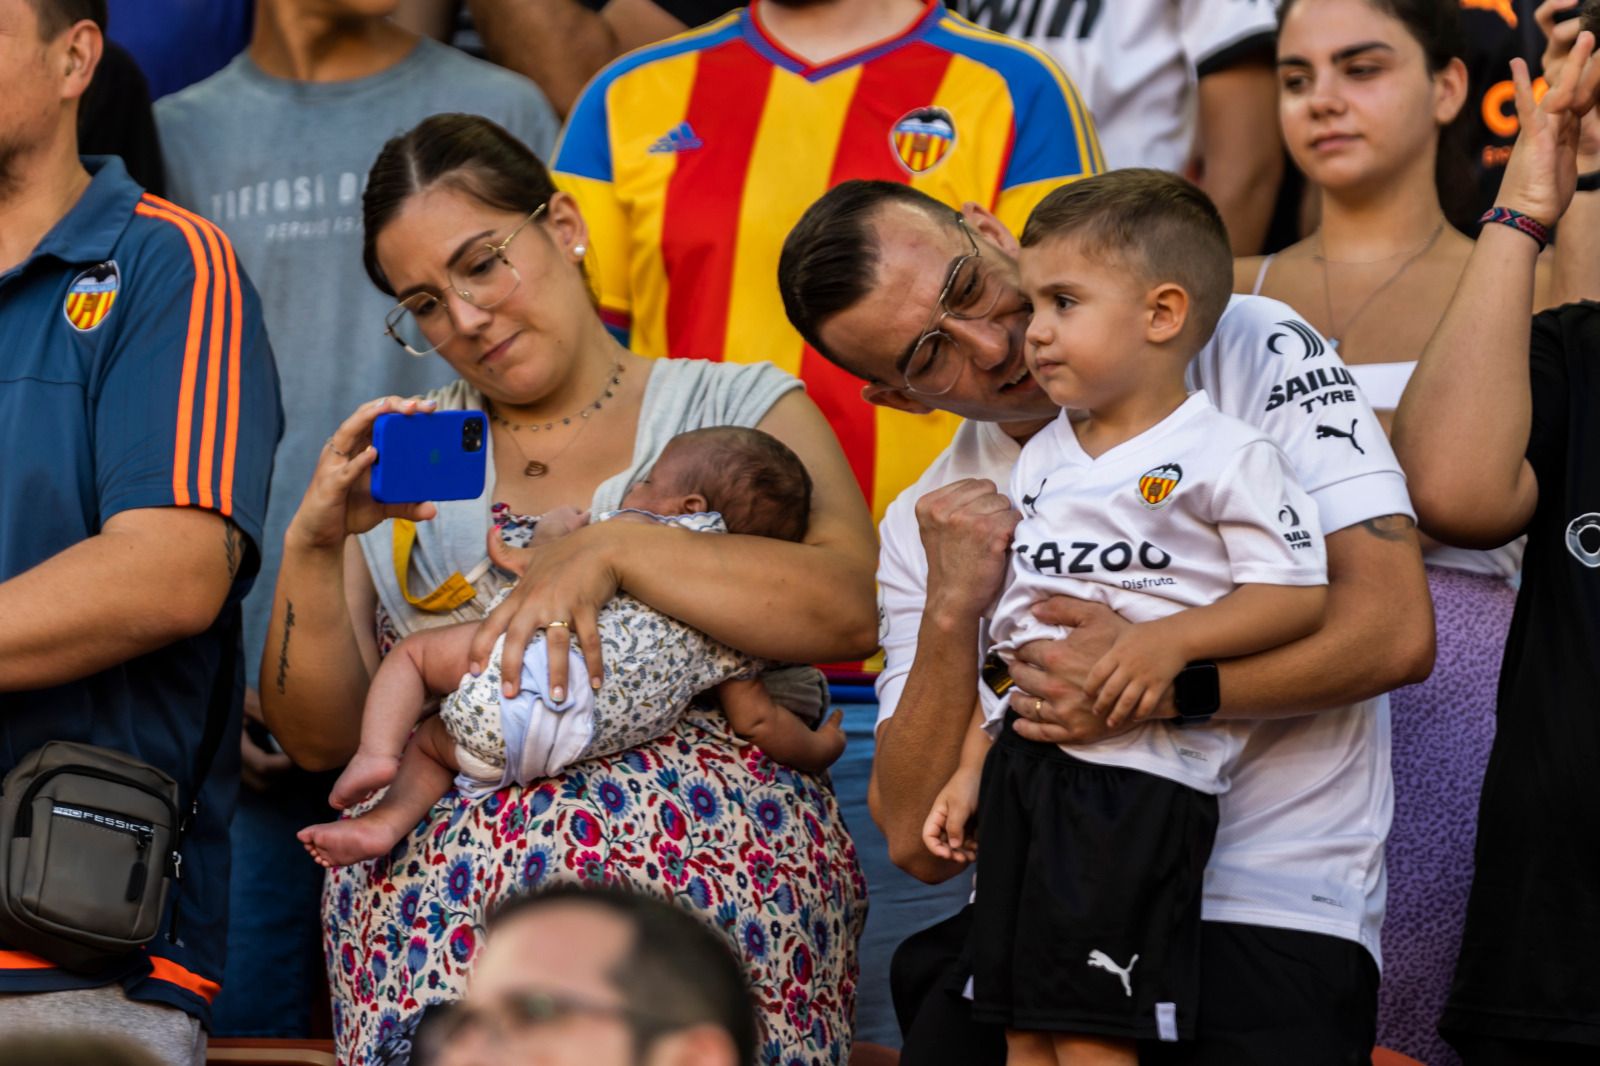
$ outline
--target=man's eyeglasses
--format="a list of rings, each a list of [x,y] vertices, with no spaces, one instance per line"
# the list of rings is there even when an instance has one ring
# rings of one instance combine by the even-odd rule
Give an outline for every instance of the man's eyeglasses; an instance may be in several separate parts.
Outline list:
[[[447,273],[448,286],[463,300],[480,309],[490,309],[505,300],[520,284],[520,276],[506,255],[507,248],[518,233],[547,209],[548,203],[539,206],[498,243],[485,243],[458,257]],[[454,338],[457,329],[444,300],[438,295],[422,292],[411,295],[391,309],[385,320],[385,332],[410,354],[419,357],[429,355]]]
[[[541,992],[522,992],[505,996],[490,1006],[468,1006],[464,1003],[450,1004],[446,1012],[430,1025],[429,1042],[447,1040],[469,1028],[478,1028],[494,1039],[524,1035],[533,1030],[579,1016],[613,1017],[624,1022],[645,1042],[682,1027],[681,1023],[622,1004],[609,1004],[559,993]]]
[[[956,222],[972,249],[954,262],[926,327],[914,346],[903,371],[906,390],[925,396],[940,396],[950,391],[959,379],[964,365],[962,359],[952,350],[956,341],[941,327],[945,319],[976,320],[985,318],[993,311],[1006,286],[983,268],[980,247],[961,215],[956,215]]]

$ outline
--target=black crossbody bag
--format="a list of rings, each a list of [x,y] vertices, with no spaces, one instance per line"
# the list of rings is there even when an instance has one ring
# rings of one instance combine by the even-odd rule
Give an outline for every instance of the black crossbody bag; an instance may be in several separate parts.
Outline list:
[[[182,846],[199,810],[199,795],[218,750],[233,703],[238,622],[228,627],[186,808],[179,785],[165,772],[127,753],[84,743],[52,741],[25,755],[0,784],[0,940],[72,971],[93,972],[125,959],[157,936],[168,898],[181,876]],[[175,907],[167,936],[176,941],[179,916]]]

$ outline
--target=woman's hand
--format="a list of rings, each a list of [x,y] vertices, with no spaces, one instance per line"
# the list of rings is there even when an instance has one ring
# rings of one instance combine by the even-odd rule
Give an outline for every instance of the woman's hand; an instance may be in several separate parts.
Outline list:
[[[1546,40],[1546,46],[1541,59],[1542,76],[1547,85],[1555,85],[1561,81],[1565,63],[1583,26],[1583,19],[1571,18],[1558,23],[1554,19],[1557,13],[1577,8],[1582,0],[1546,0],[1534,11],[1534,17]],[[1578,160],[1580,172],[1586,172],[1600,165],[1600,111],[1592,110],[1583,117],[1580,127]]]
[[[1526,215],[1549,227],[1555,224],[1568,207],[1575,193],[1582,118],[1592,110],[1600,83],[1600,62],[1592,62],[1596,39],[1586,31],[1578,34],[1570,52],[1561,64],[1558,79],[1536,104],[1526,63],[1518,57],[1511,64],[1520,132],[1509,159],[1496,203]]]
[[[407,415],[434,410],[433,401],[387,397],[364,404],[340,425],[324,445],[310,483],[287,532],[286,542],[311,549],[341,550],[347,536],[364,533],[390,517],[419,521],[433,518],[437,511],[433,503],[380,504],[370,496],[370,469],[378,455],[372,444],[372,425],[378,416],[391,411]]]
[[[568,680],[568,650],[575,635],[587,664],[591,688],[599,688],[603,674],[602,650],[597,625],[598,611],[619,591],[619,578],[608,557],[605,525],[582,528],[526,554],[526,568],[521,579],[503,603],[480,624],[472,643],[468,661],[475,674],[489,661],[496,640],[504,633],[502,668],[505,695],[514,697],[520,690],[523,654],[535,631],[544,630],[547,641],[551,695],[557,701],[565,699]]]

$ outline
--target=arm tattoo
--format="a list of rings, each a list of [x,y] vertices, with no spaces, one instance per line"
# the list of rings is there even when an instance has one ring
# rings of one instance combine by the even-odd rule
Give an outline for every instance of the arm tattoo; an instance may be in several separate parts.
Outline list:
[[[228,573],[230,581],[237,577],[243,559],[245,542],[243,532],[231,521],[224,518],[224,546]]]
[[[281,643],[275,682],[277,690],[281,694],[286,694],[286,677],[289,665],[288,651],[291,632],[295,622],[295,618],[292,601],[286,600],[283,638]]]
[[[1377,538],[1388,541],[1403,541],[1411,539],[1411,532],[1415,527],[1415,522],[1408,516],[1397,514],[1390,514],[1369,519],[1360,523],[1361,527]]]

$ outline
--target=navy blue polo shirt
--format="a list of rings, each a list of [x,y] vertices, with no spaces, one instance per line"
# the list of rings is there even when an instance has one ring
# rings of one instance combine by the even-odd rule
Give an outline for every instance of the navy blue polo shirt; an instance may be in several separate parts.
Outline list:
[[[0,693],[0,772],[8,771],[24,754],[53,739],[89,742],[134,754],[172,775],[188,800],[207,712],[223,715],[228,726],[200,796],[200,816],[183,844],[177,935],[169,940],[170,908],[160,936],[125,970],[96,979],[62,972],[36,956],[0,947],[0,993],[90,987],[120,978],[132,998],[176,1005],[209,1024],[209,1007],[223,973],[229,857],[228,828],[237,794],[242,677],[238,605],[256,573],[272,458],[282,424],[277,378],[257,299],[222,232],[202,218],[143,192],[116,158],[85,158],[93,179],[79,201],[40,242],[26,261],[0,277],[0,581],[6,581],[99,532],[113,516],[128,509],[179,506],[211,510],[233,521],[253,543],[226,605],[211,630],[89,677],[47,690]],[[239,681],[225,690],[219,681],[227,656]]]

